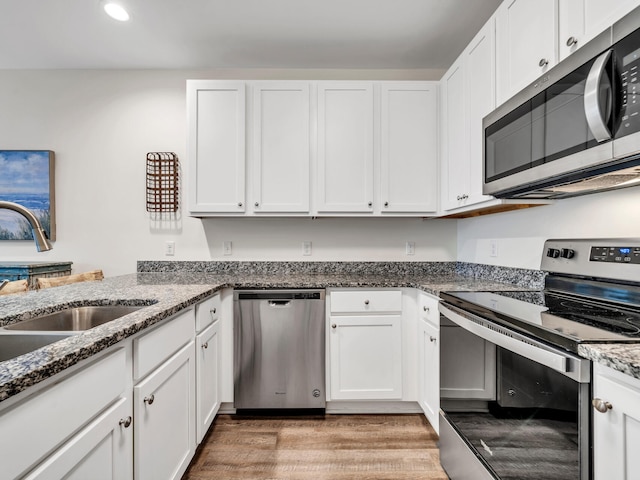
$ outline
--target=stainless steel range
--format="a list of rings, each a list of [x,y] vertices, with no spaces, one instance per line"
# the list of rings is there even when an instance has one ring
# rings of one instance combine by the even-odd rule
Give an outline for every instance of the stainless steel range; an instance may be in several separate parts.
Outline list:
[[[577,479],[586,480],[592,477],[590,444],[591,363],[577,354],[580,343],[611,343],[640,342],[640,238],[626,239],[547,240],[543,252],[541,269],[548,273],[543,291],[489,292],[441,292],[441,352],[459,348],[460,354],[456,361],[441,361],[441,415],[440,432],[441,462],[451,479]]]

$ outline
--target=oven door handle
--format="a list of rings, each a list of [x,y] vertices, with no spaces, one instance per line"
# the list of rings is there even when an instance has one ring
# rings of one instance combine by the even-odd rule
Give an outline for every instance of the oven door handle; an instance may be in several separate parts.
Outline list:
[[[492,343],[564,374],[568,373],[568,358],[565,356],[522,341],[486,327],[464,317],[457,313],[447,306],[440,303],[439,309],[442,314],[457,325],[474,334]]]

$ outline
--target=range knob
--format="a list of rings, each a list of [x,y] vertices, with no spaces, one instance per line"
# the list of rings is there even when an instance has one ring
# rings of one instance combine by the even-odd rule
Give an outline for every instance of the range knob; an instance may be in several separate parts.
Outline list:
[[[560,250],[558,249],[552,248],[548,248],[546,254],[547,257],[556,258],[558,258],[560,255]]]
[[[561,257],[563,258],[570,259],[574,257],[575,256],[575,252],[573,249],[563,248],[561,251]]]

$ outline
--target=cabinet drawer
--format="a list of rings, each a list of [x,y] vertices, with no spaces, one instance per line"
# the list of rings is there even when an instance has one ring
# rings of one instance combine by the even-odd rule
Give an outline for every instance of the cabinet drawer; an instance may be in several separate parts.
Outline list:
[[[28,469],[41,460],[75,432],[115,401],[125,391],[126,375],[125,350],[120,348],[97,362],[49,387],[0,415],[0,449],[3,458],[12,460],[3,462],[2,471],[2,478],[15,478],[20,476]]]
[[[402,294],[400,290],[386,291],[366,290],[360,291],[334,291],[330,293],[330,313],[365,313],[370,312],[374,313],[389,312],[401,312],[402,308]]]
[[[133,373],[134,381],[141,379],[166,360],[183,346],[193,339],[195,335],[195,330],[194,313],[193,308],[179,314],[147,334],[134,340]]]
[[[217,294],[212,297],[204,301],[197,305],[195,313],[196,317],[196,331],[199,332],[219,319],[221,305],[220,294]]]
[[[433,325],[437,328],[441,327],[440,326],[440,316],[438,308],[439,300],[435,297],[422,293],[418,297],[418,313],[421,318],[427,321]]]

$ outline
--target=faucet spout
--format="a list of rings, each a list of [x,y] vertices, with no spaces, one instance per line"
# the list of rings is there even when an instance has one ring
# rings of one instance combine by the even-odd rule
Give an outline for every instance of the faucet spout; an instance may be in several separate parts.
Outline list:
[[[9,280],[5,279],[1,281],[0,282],[0,290],[2,290],[2,288],[6,286],[9,282]]]
[[[8,209],[16,212],[22,215],[30,224],[32,229],[36,247],[39,252],[51,250],[52,247],[44,230],[40,222],[32,211],[21,205],[16,203],[5,201],[0,201],[0,209]]]

